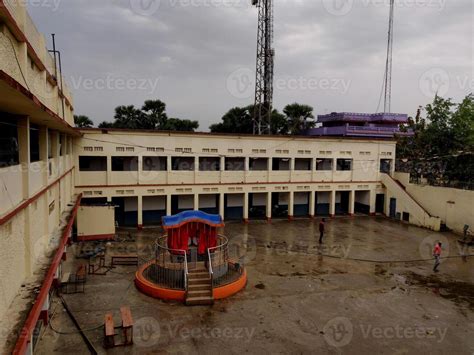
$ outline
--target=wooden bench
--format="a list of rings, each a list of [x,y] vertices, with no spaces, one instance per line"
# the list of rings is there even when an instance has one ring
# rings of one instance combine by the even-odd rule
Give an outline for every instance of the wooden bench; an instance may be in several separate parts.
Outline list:
[[[121,319],[122,323],[121,326],[115,327],[112,313],[106,313],[104,321],[104,345],[105,349],[120,346],[127,346],[133,344],[133,320],[129,306],[122,306],[120,309]],[[122,343],[116,343],[115,340],[116,332],[115,334],[115,329],[122,329],[123,341]]]
[[[104,347],[106,348],[110,348],[115,347],[115,330],[113,316],[110,312],[105,315],[104,326]]]
[[[134,256],[128,255],[130,256],[122,255],[116,255],[111,257],[111,265],[112,267],[116,265],[133,266],[138,266],[138,256]]]
[[[133,320],[130,309],[128,306],[122,306],[120,309],[122,322],[122,326],[124,339],[124,345],[129,345],[133,344]]]

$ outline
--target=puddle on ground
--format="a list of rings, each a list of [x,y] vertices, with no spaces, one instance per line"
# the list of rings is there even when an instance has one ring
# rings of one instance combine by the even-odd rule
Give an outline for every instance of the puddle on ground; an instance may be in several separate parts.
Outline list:
[[[406,274],[408,282],[413,285],[426,287],[431,290],[436,294],[443,298],[450,300],[458,305],[467,305],[472,310],[474,310],[474,285],[466,282],[451,280],[443,280],[437,275],[424,276],[411,272]]]

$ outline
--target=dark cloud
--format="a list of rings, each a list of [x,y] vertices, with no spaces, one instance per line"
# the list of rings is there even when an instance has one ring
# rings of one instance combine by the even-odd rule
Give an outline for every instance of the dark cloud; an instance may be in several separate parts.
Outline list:
[[[30,12],[40,31],[46,34],[54,32],[63,57],[64,71],[74,95],[76,113],[89,115],[96,122],[112,119],[114,107],[123,104],[140,105],[147,98],[160,98],[167,103],[170,116],[200,120],[202,130],[218,120],[228,108],[252,103],[252,72],[255,66],[257,11],[249,5],[250,0],[161,0],[158,8],[153,8],[154,0],[43,0],[30,4]],[[275,78],[278,84],[275,91],[275,106],[280,109],[288,103],[296,101],[313,105],[318,113],[330,111],[353,111],[372,112],[376,110],[383,78],[388,20],[388,0],[275,0],[275,47],[276,53]],[[471,0],[398,0],[396,9],[392,111],[412,114],[418,106],[430,101],[430,93],[437,91],[458,100],[473,90],[473,4]]]

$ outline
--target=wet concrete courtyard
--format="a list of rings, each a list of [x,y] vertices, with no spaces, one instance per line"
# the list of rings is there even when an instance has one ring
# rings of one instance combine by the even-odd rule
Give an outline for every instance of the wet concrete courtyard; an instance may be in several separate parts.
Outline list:
[[[99,353],[107,353],[102,346],[104,314],[113,311],[116,325],[120,321],[119,310],[122,305],[129,305],[135,322],[134,346],[107,350],[111,354],[189,354],[245,353],[260,354],[274,353],[387,354],[423,353],[473,354],[474,350],[474,258],[460,256],[474,253],[473,249],[461,249],[454,234],[438,233],[379,217],[335,218],[327,222],[324,243],[319,245],[318,220],[275,221],[271,224],[255,221],[249,224],[227,223],[223,233],[229,238],[232,251],[243,258],[248,272],[248,286],[237,295],[209,306],[188,307],[151,298],[138,292],[133,283],[136,266],[122,266],[114,268],[104,276],[88,275],[84,293],[68,294],[63,296],[85,333]],[[63,307],[59,298],[54,297],[51,322],[39,341],[37,349],[39,354],[62,353],[90,353]],[[120,241],[108,246],[106,262],[113,253],[138,253],[142,260],[151,257],[154,239],[161,233],[159,228],[141,231],[120,231]],[[436,241],[443,241],[443,258],[439,274],[432,273],[431,249]],[[77,245],[69,251],[67,267],[70,271],[85,260],[73,257],[80,252]]]

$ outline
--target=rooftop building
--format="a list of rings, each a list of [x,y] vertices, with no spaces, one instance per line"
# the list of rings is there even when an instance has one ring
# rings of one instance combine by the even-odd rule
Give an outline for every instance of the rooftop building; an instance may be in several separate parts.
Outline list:
[[[333,136],[364,137],[393,138],[396,136],[411,135],[414,133],[410,130],[404,132],[400,130],[400,125],[408,123],[408,117],[406,114],[384,113],[377,113],[375,114],[361,113],[334,112],[326,115],[319,115],[317,123],[323,124],[322,126],[308,130],[307,134],[311,136]]]

